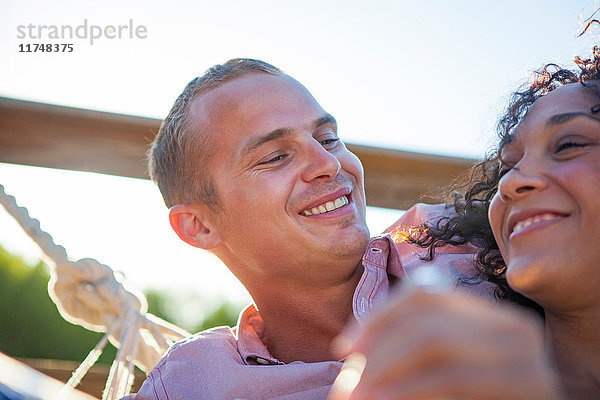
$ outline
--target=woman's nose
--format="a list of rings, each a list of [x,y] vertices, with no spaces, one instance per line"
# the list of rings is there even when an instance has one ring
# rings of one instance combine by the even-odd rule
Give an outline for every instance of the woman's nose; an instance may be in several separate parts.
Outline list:
[[[516,200],[528,195],[537,190],[542,190],[547,187],[548,182],[546,177],[538,173],[532,168],[530,166],[522,165],[517,165],[509,170],[500,180],[498,186],[498,190],[501,197],[504,201]]]

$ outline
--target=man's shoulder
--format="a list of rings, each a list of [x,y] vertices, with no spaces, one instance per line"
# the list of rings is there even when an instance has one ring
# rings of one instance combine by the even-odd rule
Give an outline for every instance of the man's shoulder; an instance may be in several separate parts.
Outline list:
[[[203,331],[181,340],[173,344],[159,363],[157,367],[170,361],[181,361],[187,359],[197,359],[208,354],[213,356],[223,351],[228,351],[233,350],[237,352],[237,341],[235,333],[232,328],[225,326],[221,326]]]
[[[222,370],[227,371],[227,367],[240,363],[235,333],[230,327],[218,327],[206,330],[174,343],[163,357],[148,375],[138,393],[128,396],[126,400],[150,400],[176,398],[213,398],[214,392],[224,378],[217,373]]]

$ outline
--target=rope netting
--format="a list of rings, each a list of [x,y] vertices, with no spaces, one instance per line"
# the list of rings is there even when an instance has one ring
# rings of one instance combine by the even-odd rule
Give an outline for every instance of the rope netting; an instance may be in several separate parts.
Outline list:
[[[149,372],[160,359],[172,342],[190,336],[188,332],[147,312],[147,302],[142,293],[129,286],[124,280],[122,274],[116,273],[108,266],[90,258],[84,258],[76,261],[69,259],[65,248],[55,243],[51,235],[41,229],[39,220],[31,217],[27,209],[18,205],[14,197],[5,192],[4,187],[0,184],[0,202],[8,212],[39,247],[45,255],[50,269],[49,294],[64,319],[93,331],[105,332],[104,336],[75,371],[62,392],[65,393],[76,386],[99,358],[108,340],[119,349],[111,367],[102,399],[107,400],[119,399],[130,392],[134,376],[133,372],[134,364],[144,371]]]

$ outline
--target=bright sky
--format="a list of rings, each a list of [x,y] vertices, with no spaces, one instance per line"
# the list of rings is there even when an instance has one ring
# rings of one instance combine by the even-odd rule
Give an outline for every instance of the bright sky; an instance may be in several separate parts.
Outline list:
[[[584,38],[574,38],[584,20],[598,4],[596,0],[418,1],[230,1],[66,1],[0,0],[0,96],[159,118],[163,118],[186,83],[212,65],[234,57],[260,58],[275,64],[302,82],[338,121],[342,138],[349,142],[416,151],[474,157],[481,156],[490,141],[489,131],[506,94],[527,75],[529,70],[549,61],[567,63],[577,54],[587,55],[597,37],[598,30]],[[0,183],[42,221],[42,226],[66,247],[72,257],[92,257],[124,272],[137,287],[166,287],[205,294],[208,301],[219,294],[238,302],[247,298],[237,281],[210,255],[182,244],[169,229],[166,210],[153,184],[141,180],[0,164]],[[99,39],[91,46],[88,39],[17,39],[18,25],[82,25],[85,18],[90,25],[143,25],[148,33],[145,39]],[[32,260],[40,253],[3,211],[0,215],[0,244]],[[73,53],[19,53],[19,44],[38,43],[74,43]],[[400,214],[396,211],[369,209],[369,220],[373,233],[382,230]]]

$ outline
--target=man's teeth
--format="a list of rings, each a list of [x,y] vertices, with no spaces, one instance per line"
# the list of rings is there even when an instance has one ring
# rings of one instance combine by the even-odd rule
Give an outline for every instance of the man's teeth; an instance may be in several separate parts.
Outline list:
[[[559,216],[555,214],[549,213],[544,213],[546,214],[537,215],[518,222],[513,229],[513,233],[519,232],[524,229],[530,225],[538,222],[551,220],[559,218]]]
[[[341,208],[349,203],[349,202],[346,196],[342,196],[337,198],[333,201],[329,201],[311,209],[312,210],[304,210],[302,213],[306,216],[322,214],[337,209]]]

